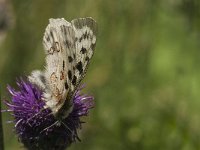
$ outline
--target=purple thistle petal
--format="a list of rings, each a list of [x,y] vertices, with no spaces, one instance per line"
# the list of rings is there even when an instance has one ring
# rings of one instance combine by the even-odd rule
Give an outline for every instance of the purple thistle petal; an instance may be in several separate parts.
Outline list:
[[[83,123],[80,119],[81,116],[88,116],[89,109],[93,108],[94,104],[94,97],[86,95],[81,95],[80,92],[84,87],[83,85],[76,91],[73,100],[74,106],[72,111],[69,116],[64,119],[60,122],[54,117],[49,109],[44,109],[45,102],[41,100],[43,91],[36,86],[29,82],[21,79],[16,82],[20,90],[17,91],[10,86],[7,87],[9,92],[11,95],[12,102],[3,102],[7,105],[8,109],[3,111],[12,112],[10,113],[14,116],[15,130],[18,135],[19,139],[24,145],[24,146],[30,150],[40,149],[45,150],[50,150],[48,149],[57,150],[63,150],[76,140],[80,141],[77,130],[81,128],[81,124]]]

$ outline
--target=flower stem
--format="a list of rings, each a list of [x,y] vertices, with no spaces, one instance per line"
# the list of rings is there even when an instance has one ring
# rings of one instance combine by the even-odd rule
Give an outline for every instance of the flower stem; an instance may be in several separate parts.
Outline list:
[[[0,112],[0,150],[4,150],[4,138],[3,133],[2,120],[2,115],[1,110]],[[1,101],[2,103],[1,98],[1,85],[0,88],[0,111],[1,109],[2,111],[1,106]]]

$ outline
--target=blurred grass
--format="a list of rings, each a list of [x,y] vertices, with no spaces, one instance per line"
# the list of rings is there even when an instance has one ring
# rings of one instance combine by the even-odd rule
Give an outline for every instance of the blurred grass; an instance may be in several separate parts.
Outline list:
[[[9,7],[8,11],[12,14],[10,27],[3,31],[6,35],[0,44],[0,80],[3,88],[2,93],[4,99],[8,99],[6,88],[7,84],[15,86],[15,81],[17,77],[27,75],[34,69],[42,69],[44,64],[44,54],[42,44],[42,37],[49,18],[63,17],[67,20],[71,20],[74,18],[91,16],[98,22],[99,32],[96,51],[84,81],[87,85],[86,91],[95,95],[95,107],[91,112],[89,118],[84,118],[87,122],[83,127],[81,134],[82,142],[73,144],[69,149],[84,150],[108,150],[112,149],[119,150],[125,149],[148,150],[178,150],[195,150],[200,149],[200,132],[199,128],[200,124],[199,114],[200,103],[199,99],[200,79],[199,59],[200,55],[200,2],[197,0],[145,0],[141,1],[131,0],[98,0],[94,1],[90,0],[62,0],[58,1],[52,0],[22,0],[20,1],[4,1]],[[7,125],[5,122],[4,126],[6,150],[21,149],[21,145],[17,141],[12,130],[13,125]],[[8,114],[4,114],[4,122],[10,118]]]

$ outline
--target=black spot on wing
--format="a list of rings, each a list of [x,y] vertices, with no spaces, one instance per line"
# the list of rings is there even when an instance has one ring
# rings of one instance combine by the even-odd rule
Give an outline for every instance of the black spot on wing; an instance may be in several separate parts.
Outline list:
[[[54,42],[55,40],[55,39],[52,31],[50,31],[50,34],[53,40]]]
[[[81,42],[83,38],[82,35],[79,40],[79,42]]]
[[[75,60],[76,58],[76,56],[74,52],[73,56]]]
[[[83,38],[86,39],[87,37],[87,31],[83,34]]]
[[[67,32],[65,26],[63,24],[64,34],[67,35]]]
[[[82,47],[80,52],[83,54],[85,54],[87,50],[85,49],[87,48]]]
[[[68,70],[68,76],[69,80],[72,80],[72,74],[71,70]]]
[[[68,89],[69,87],[68,83],[66,81],[65,83],[65,89]]]
[[[79,72],[80,75],[83,71],[83,66],[81,61],[77,63],[76,67]]]
[[[88,39],[89,38],[89,34],[87,32],[87,30],[79,39],[80,44],[83,39]]]
[[[46,40],[49,42],[50,40],[50,38],[47,34]]]
[[[95,44],[92,43],[90,48],[94,51],[96,44],[94,43]]]
[[[73,78],[72,83],[75,87],[76,83],[77,77],[74,75]]]
[[[72,45],[67,39],[65,42],[67,48],[70,48]]]
[[[87,56],[86,55],[85,61],[89,62],[87,61],[89,61],[89,57]]]
[[[45,78],[43,74],[39,74],[39,78],[41,82],[42,80],[42,83],[46,83]]]
[[[68,56],[68,60],[70,64],[73,60],[74,59],[70,56]]]
[[[83,35],[84,40],[85,39],[89,39],[89,38],[91,34],[90,33],[86,31]]]
[[[65,67],[65,61],[63,59],[63,71]]]
[[[59,52],[60,50],[59,42],[54,42],[54,45],[53,43],[55,51]]]

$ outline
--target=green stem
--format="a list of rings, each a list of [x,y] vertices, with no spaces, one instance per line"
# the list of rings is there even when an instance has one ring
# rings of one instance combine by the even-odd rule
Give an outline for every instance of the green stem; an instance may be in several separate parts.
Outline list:
[[[2,116],[1,109],[2,111],[1,106],[1,101],[2,103],[1,98],[1,86],[0,88],[0,150],[4,150],[4,140],[3,131],[2,120]]]

